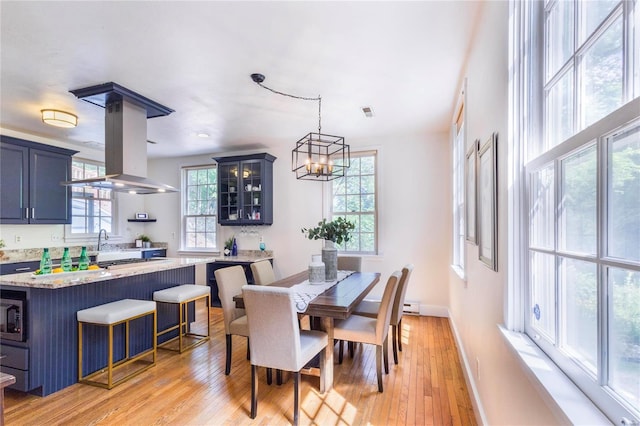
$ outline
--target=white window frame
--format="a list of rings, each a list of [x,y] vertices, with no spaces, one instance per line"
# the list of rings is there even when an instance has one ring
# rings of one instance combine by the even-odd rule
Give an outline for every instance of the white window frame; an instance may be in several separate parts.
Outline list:
[[[118,232],[119,228],[117,197],[115,192],[111,190],[111,203],[112,209],[111,213],[112,225],[109,235],[110,240],[116,241],[120,239],[121,237]],[[72,232],[72,224],[64,225],[64,237],[65,241],[73,241],[77,242],[94,240],[99,232],[75,233]],[[72,161],[80,162],[97,166],[100,168],[104,169],[104,164],[103,162],[80,158],[73,157]],[[105,175],[103,173],[98,172],[98,175]],[[73,190],[72,192],[72,204],[73,202]]]
[[[525,165],[527,157],[537,153],[533,146],[544,138],[543,115],[544,98],[542,94],[544,69],[540,59],[544,54],[541,26],[544,21],[544,2],[513,0],[510,5],[512,20],[510,43],[510,61],[512,65],[510,80],[509,137],[512,142],[509,146],[509,242],[508,304],[505,314],[507,327],[513,332],[525,331],[534,343],[546,352],[540,356],[550,356],[563,372],[556,375],[566,374],[611,421],[619,423],[624,419],[628,422],[639,422],[640,414],[617,400],[603,383],[603,377],[595,382],[575,363],[548,344],[529,324],[531,317],[530,306],[528,260],[529,253],[528,234],[529,223],[527,199],[528,175],[601,138],[632,121],[640,110],[640,101],[638,97],[638,56],[632,49],[633,44],[640,47],[640,36],[636,30],[634,41],[627,31],[624,37],[625,60],[624,95],[622,107],[534,159]],[[521,357],[523,362],[545,388],[546,395],[552,397],[569,422],[584,417],[585,413],[591,412],[596,419],[599,411],[583,407],[577,410],[566,407],[582,398],[577,397],[573,401],[563,400],[561,395],[551,387],[561,382],[561,378],[548,380],[549,370],[536,373],[536,366],[526,360],[533,357],[530,353]],[[631,20],[640,16],[638,3],[634,0],[623,2],[623,16]],[[599,336],[604,336],[606,314],[601,312],[599,316]],[[602,201],[603,179],[599,178],[598,184],[599,188],[598,209],[604,209]],[[517,353],[517,339],[503,330],[506,337]],[[603,218],[599,211],[598,227],[602,230]],[[613,14],[620,14],[614,9],[606,20],[611,22]],[[606,167],[599,168],[599,175],[606,174]],[[637,270],[636,266],[625,264],[624,268]],[[599,250],[603,241],[601,236],[598,241]],[[606,347],[601,340],[600,351]],[[634,68],[635,74],[629,73]],[[601,147],[598,155],[602,155]]]
[[[203,165],[187,166],[182,167],[181,174],[181,246],[180,253],[218,253],[220,245],[218,240],[220,237],[220,227],[218,223],[218,215],[217,200],[215,204],[214,214],[206,215],[187,215],[187,205],[189,192],[188,189],[187,174],[189,170],[210,169],[214,169],[217,174],[218,168],[216,163]],[[187,246],[187,226],[186,222],[188,217],[193,217],[214,218],[215,230],[214,247],[193,247]],[[217,187],[218,181],[216,177],[216,189],[215,194],[217,199]]]
[[[460,93],[456,107],[451,128],[452,148],[452,210],[453,214],[452,227],[452,268],[460,278],[464,280],[466,276],[465,268],[466,248],[466,234],[467,230],[466,223],[466,175],[465,171],[467,150],[466,147],[466,108],[465,104],[466,84],[466,78],[464,85]]]
[[[350,155],[352,159],[355,158],[370,157],[374,157],[374,181],[374,198],[375,208],[373,213],[374,219],[374,251],[365,251],[347,250],[344,243],[337,247],[339,252],[347,254],[372,255],[376,255],[380,253],[379,242],[379,213],[380,209],[379,196],[379,183],[380,179],[379,156],[379,150],[364,150],[360,151],[352,151]],[[333,185],[342,179],[346,179],[347,175],[344,177],[329,181],[328,190],[329,197],[328,202],[328,217],[332,220],[338,217],[343,217],[350,212],[334,212],[333,191]],[[356,238],[360,234],[352,232],[352,238]]]

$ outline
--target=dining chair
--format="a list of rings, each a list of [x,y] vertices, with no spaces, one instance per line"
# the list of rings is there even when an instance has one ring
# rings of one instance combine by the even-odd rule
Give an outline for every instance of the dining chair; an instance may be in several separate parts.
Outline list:
[[[402,268],[402,273],[395,296],[390,320],[390,324],[392,328],[392,345],[393,349],[394,363],[398,365],[398,350],[402,352],[401,336],[404,301],[410,277],[414,268],[414,264],[407,264]],[[380,302],[363,300],[355,309],[354,314],[375,318],[379,312],[380,306]]]
[[[300,392],[299,388],[300,376],[300,370],[319,353],[321,369],[324,364],[325,348],[328,342],[327,333],[315,330],[299,330],[298,321],[293,292],[289,288],[266,286],[251,286],[247,285],[242,288],[243,297],[248,320],[249,332],[252,337],[249,342],[251,351],[251,412],[250,416],[253,420],[257,415],[257,395],[258,389],[257,366],[293,372],[294,381],[294,413],[293,424],[298,425]]]
[[[340,270],[345,270],[350,271],[361,272],[361,268],[362,258],[361,256],[338,256],[337,269]]]
[[[376,366],[378,385],[378,391],[383,393],[382,374],[382,362],[384,357],[385,374],[389,372],[388,363],[388,335],[393,298],[395,294],[401,275],[401,271],[397,271],[390,275],[385,288],[378,313],[376,318],[372,318],[354,314],[343,320],[335,320],[334,329],[334,338],[344,341],[371,344],[376,346]],[[342,359],[342,351],[340,348],[339,357],[339,363]]]
[[[255,284],[262,285],[268,285],[275,281],[275,276],[271,262],[268,260],[264,260],[251,263],[250,266],[253,276]]]
[[[225,375],[230,375],[232,352],[232,335],[243,336],[249,338],[249,329],[246,314],[244,309],[236,308],[233,297],[240,294],[243,286],[248,285],[243,267],[239,265],[228,267],[219,269],[214,272],[218,287],[219,297],[222,305],[226,339],[226,356]],[[250,356],[250,348],[248,345],[247,354],[247,360]]]

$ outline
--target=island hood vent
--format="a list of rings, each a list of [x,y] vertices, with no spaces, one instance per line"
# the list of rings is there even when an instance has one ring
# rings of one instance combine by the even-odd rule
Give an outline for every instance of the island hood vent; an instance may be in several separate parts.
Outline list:
[[[171,192],[177,192],[176,188],[147,178],[147,119],[167,115],[175,111],[112,82],[70,91],[78,98],[101,107],[105,108],[105,175],[93,178],[62,182],[66,186],[99,188],[135,194],[151,194]]]

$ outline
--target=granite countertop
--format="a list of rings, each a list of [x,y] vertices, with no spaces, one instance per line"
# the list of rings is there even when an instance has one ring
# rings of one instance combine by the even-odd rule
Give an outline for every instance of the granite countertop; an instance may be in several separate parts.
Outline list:
[[[271,256],[258,252],[257,254],[251,253],[234,256],[167,258],[156,258],[152,261],[113,266],[105,269],[90,271],[70,272],[58,274],[52,274],[41,276],[35,276],[30,272],[0,276],[0,286],[9,286],[50,289],[54,289],[97,282],[172,269],[204,263],[219,262],[252,262],[265,259],[272,259]]]

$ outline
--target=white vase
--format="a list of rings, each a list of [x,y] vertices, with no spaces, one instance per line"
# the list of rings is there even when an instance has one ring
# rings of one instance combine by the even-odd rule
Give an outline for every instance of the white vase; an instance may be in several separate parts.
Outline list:
[[[337,249],[336,249],[333,241],[328,240],[324,240],[324,246],[322,249],[322,260],[325,266],[325,281],[333,281],[337,280]]]
[[[312,255],[312,260],[309,266],[309,284],[317,284],[325,282],[325,265],[322,261],[321,255]]]

